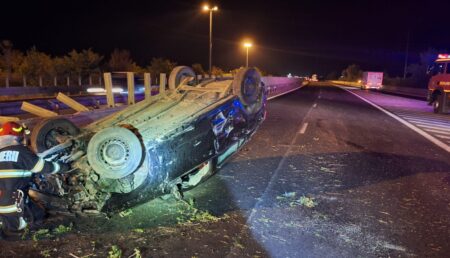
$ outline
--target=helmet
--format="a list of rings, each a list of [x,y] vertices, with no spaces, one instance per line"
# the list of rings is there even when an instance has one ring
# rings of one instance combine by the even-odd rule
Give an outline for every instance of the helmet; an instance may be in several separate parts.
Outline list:
[[[13,122],[5,122],[0,129],[0,136],[10,135],[15,136],[23,136],[25,132],[25,128],[17,123]]]

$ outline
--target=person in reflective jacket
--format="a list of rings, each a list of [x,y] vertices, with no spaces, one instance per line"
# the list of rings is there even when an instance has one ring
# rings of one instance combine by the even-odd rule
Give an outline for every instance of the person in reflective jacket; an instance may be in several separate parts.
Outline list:
[[[27,147],[20,142],[24,139],[25,128],[14,122],[5,122],[0,129],[0,217],[3,224],[2,231],[3,237],[18,236],[27,226],[27,220],[33,220],[33,218],[43,218],[46,212],[32,201],[28,196],[28,190],[32,181],[33,174],[40,173],[61,173],[67,171],[69,167],[67,164],[46,161],[38,156]]]

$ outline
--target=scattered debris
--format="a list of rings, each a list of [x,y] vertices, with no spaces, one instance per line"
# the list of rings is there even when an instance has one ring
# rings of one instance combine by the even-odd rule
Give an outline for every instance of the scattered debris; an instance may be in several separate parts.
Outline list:
[[[128,258],[132,258],[133,257],[138,258],[142,258],[142,256],[140,251],[137,247],[136,249],[135,247],[134,252],[132,255],[128,256]]]
[[[317,204],[314,200],[313,198],[308,197],[304,196],[301,196],[296,202],[299,204],[308,208],[312,208],[316,206]]]
[[[34,232],[34,234],[32,236],[32,240],[34,241],[38,241],[40,238],[45,237],[50,237],[51,235],[49,229],[39,229],[38,231]]]
[[[58,234],[62,234],[72,231],[73,224],[71,222],[69,226],[60,225],[53,230],[53,233]]]
[[[282,196],[286,198],[292,198],[296,196],[296,192],[285,192]]]
[[[124,217],[126,217],[132,214],[133,213],[131,209],[126,209],[128,210],[121,211],[119,214],[119,216],[123,218]]]
[[[41,255],[44,257],[51,257],[50,252],[50,250],[43,250],[40,252],[40,256]]]
[[[122,256],[122,251],[118,246],[114,245],[110,248],[112,249],[108,252],[108,258],[121,258]]]

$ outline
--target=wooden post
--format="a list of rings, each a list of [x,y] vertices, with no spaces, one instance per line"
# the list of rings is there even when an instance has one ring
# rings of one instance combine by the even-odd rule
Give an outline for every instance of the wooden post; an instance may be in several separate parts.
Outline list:
[[[159,94],[165,94],[166,84],[166,75],[165,73],[161,73],[160,75],[159,90]]]
[[[99,78],[98,82],[99,80],[99,84],[97,84],[101,86],[103,83],[102,82],[102,78],[100,74]]]
[[[27,87],[27,79],[25,75],[23,75],[23,81],[24,87]]]
[[[19,118],[15,117],[1,116],[0,117],[0,123],[2,123],[2,124],[6,122],[15,122],[19,121]]]
[[[93,76],[89,75],[89,86],[92,86],[92,77]]]
[[[112,78],[111,73],[104,73],[104,80],[106,93],[107,99],[107,106],[109,107],[113,107],[115,106],[113,93],[112,90]]]
[[[54,112],[38,106],[32,104],[25,101],[22,102],[21,110],[25,111],[40,117],[51,117],[58,116],[58,114]]]
[[[78,112],[84,112],[89,111],[89,109],[80,103],[76,101],[68,96],[60,92],[59,92],[56,98],[56,99],[65,104],[71,108]]]
[[[43,85],[42,76],[39,76],[39,86],[42,87]]]
[[[5,85],[7,89],[9,86],[9,73],[5,78]]]
[[[144,73],[144,85],[145,99],[150,99],[151,97],[151,74],[149,73]]]
[[[128,97],[128,105],[131,105],[135,104],[135,88],[134,77],[134,73],[132,72],[127,72],[127,79]]]
[[[57,84],[57,76],[55,76],[54,79],[54,85],[56,88]]]
[[[67,86],[68,88],[70,85],[70,76],[67,76],[66,80]]]
[[[82,82],[81,79],[81,75],[78,75],[78,86],[81,86]]]

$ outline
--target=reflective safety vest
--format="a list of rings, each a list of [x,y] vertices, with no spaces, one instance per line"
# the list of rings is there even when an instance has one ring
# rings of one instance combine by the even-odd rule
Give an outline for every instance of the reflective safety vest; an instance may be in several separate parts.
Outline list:
[[[32,175],[36,173],[55,173],[59,172],[60,168],[59,164],[55,162],[48,162],[38,156],[25,146],[21,145],[11,145],[0,149],[0,214],[6,214],[10,213],[21,212],[19,200],[15,194],[19,189],[26,193],[27,192]]]

